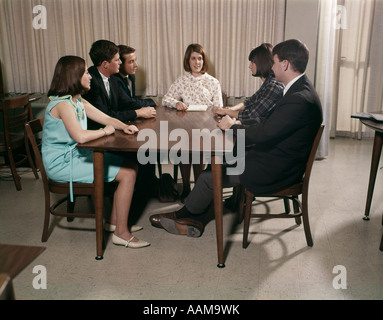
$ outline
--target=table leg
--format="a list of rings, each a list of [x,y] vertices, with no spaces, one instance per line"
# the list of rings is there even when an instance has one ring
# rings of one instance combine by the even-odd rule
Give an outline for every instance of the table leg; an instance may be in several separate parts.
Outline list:
[[[222,168],[221,159],[218,159],[218,157],[212,156],[212,175],[213,185],[214,207],[216,227],[217,246],[218,256],[218,263],[217,267],[221,268],[225,267],[223,255],[223,208],[222,185]]]
[[[369,183],[366,203],[364,220],[369,220],[369,214],[370,210],[376,177],[376,176],[381,154],[383,141],[383,133],[376,131],[375,132],[375,136],[373,146],[371,165]]]
[[[382,251],[383,251],[383,233],[382,236],[380,245],[379,250]]]
[[[97,253],[96,260],[103,260],[103,211],[104,177],[104,153],[100,151],[94,151],[93,155],[94,163],[94,173],[95,193],[94,200],[95,204],[96,226],[96,231]]]

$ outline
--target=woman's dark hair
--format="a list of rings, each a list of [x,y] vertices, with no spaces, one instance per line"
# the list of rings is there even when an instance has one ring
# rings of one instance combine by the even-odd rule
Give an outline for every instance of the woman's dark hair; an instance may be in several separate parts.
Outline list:
[[[199,44],[190,44],[187,48],[185,52],[184,60],[183,64],[185,72],[191,72],[190,64],[189,62],[192,52],[195,52],[201,54],[204,62],[201,71],[202,75],[208,71],[208,60],[207,55],[203,47]]]
[[[278,56],[279,61],[287,60],[292,66],[293,70],[301,73],[305,72],[309,58],[309,51],[305,44],[298,40],[291,39],[280,43],[276,45],[273,49],[273,54]]]
[[[82,85],[81,82],[82,76],[84,75],[86,66],[85,60],[79,57],[75,56],[65,56],[60,58],[56,65],[52,81],[48,92],[48,96],[59,96],[83,94],[87,91]]]
[[[96,66],[97,67],[101,65],[103,61],[107,61],[110,62],[113,58],[119,51],[119,49],[116,44],[110,41],[106,40],[99,40],[93,43],[89,53],[91,59],[95,67]]]
[[[264,43],[259,46],[255,48],[250,52],[249,57],[249,61],[250,61],[256,64],[257,72],[252,76],[266,78],[270,75],[274,74],[272,70],[273,62],[272,50],[273,46],[268,43]]]

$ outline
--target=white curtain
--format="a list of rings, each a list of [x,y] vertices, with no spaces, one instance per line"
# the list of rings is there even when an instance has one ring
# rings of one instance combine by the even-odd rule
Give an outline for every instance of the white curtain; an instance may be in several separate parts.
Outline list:
[[[218,78],[227,96],[244,97],[252,95],[260,86],[260,82],[250,76],[248,69],[248,55],[251,49],[264,42],[275,44],[283,40],[285,0],[0,0],[0,53],[7,92],[47,92],[56,62],[63,55],[77,55],[83,57],[91,65],[88,53],[92,43],[99,39],[107,39],[118,44],[126,44],[136,48],[139,66],[138,77],[138,90],[145,95],[155,96],[165,94],[175,78],[183,72],[182,63],[184,52],[188,44],[195,42],[200,43],[206,49],[211,65],[209,73]],[[46,7],[46,29],[33,28],[33,21],[40,13],[33,13],[33,8],[39,5]]]
[[[335,31],[337,27],[336,12],[337,4],[336,0],[323,0],[320,2],[319,23],[319,28],[317,52],[315,83],[316,89],[321,100],[323,113],[323,120],[325,127],[318,149],[317,156],[318,158],[322,158],[328,156],[328,148],[331,116],[331,112],[333,93],[334,56],[335,52]]]
[[[66,55],[77,55],[83,57],[91,65],[88,53],[91,45],[95,40],[102,39],[125,43],[127,39],[127,2],[115,0],[1,0],[0,16],[1,26],[1,49],[0,53],[5,76],[6,92],[48,92],[55,65],[60,57]],[[46,18],[46,29],[35,27],[32,22],[39,17]],[[47,9],[45,17],[41,11],[33,12],[33,8],[40,5]]]
[[[156,1],[148,0],[129,2],[129,6],[128,21],[130,22],[129,43],[137,49],[144,57],[143,65],[147,74],[146,91],[147,95],[155,95],[159,93],[166,93],[169,86],[183,71],[183,58],[186,47],[191,43],[199,43],[206,49],[210,63],[209,73],[218,78],[224,91],[230,96],[239,97],[248,96],[254,93],[256,80],[251,78],[248,71],[248,55],[252,48],[257,46],[263,42],[270,42],[274,44],[283,40],[284,20],[284,1],[277,0],[271,1],[257,0],[188,0],[184,1],[168,0]],[[140,11],[140,16],[134,13]]]
[[[371,136],[372,134],[370,130],[360,124],[359,120],[349,118],[351,114],[364,111],[378,111],[383,109],[382,99],[383,79],[383,58],[382,54],[383,46],[382,38],[383,24],[383,1],[379,0],[343,0],[338,3],[345,9],[347,22],[345,28],[339,28],[338,40],[337,44],[338,48],[335,61],[335,82],[337,86],[334,91],[333,112],[331,131],[331,137],[343,135],[361,138],[363,136]]]

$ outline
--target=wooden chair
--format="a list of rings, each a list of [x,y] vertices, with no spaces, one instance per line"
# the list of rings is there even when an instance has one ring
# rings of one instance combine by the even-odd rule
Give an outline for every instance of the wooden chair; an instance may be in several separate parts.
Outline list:
[[[38,177],[37,172],[34,168],[33,160],[25,154],[24,146],[25,147],[24,127],[26,123],[32,119],[32,109],[29,100],[29,93],[15,97],[7,97],[1,100],[0,101],[0,110],[2,114],[3,127],[0,136],[0,154],[4,159],[4,163],[0,165],[0,168],[10,168],[16,188],[19,192],[22,188],[20,178],[17,172],[16,168],[25,163],[26,163],[28,159],[36,178]]]
[[[324,125],[322,124],[319,129],[314,140],[308,160],[302,182],[295,184],[275,193],[267,194],[255,194],[246,189],[242,193],[242,197],[239,206],[239,213],[242,214],[243,210],[243,204],[245,199],[244,233],[243,231],[243,248],[248,247],[248,237],[250,218],[261,218],[265,219],[278,218],[294,218],[297,224],[301,225],[301,216],[303,219],[303,223],[307,244],[309,247],[313,246],[313,242],[309,224],[308,207],[308,192],[311,172],[319,142],[323,133]],[[289,214],[288,210],[286,208],[286,202],[285,203],[285,212],[277,214],[275,213],[271,213],[259,214],[251,213],[252,204],[254,197],[257,198],[263,197],[278,198],[285,200],[289,199],[292,200],[293,204],[294,213]],[[299,195],[301,195],[302,201],[299,200]]]
[[[225,107],[223,108],[227,107],[227,97],[226,93],[222,92],[223,107]]]
[[[74,217],[87,218],[95,218],[95,214],[91,213],[73,213],[75,204],[75,202],[70,202],[70,183],[61,183],[50,180],[47,176],[43,163],[39,147],[36,141],[35,135],[43,130],[43,125],[44,119],[39,117],[39,119],[35,119],[29,122],[25,126],[25,132],[29,143],[28,148],[31,147],[34,155],[37,167],[40,171],[43,183],[45,199],[45,214],[43,231],[42,236],[42,242],[46,242],[48,238],[48,233],[50,214],[57,216],[67,217],[68,221],[72,221]],[[94,184],[78,183],[73,182],[73,191],[74,199],[79,196],[92,196],[94,200]],[[50,198],[50,193],[60,194],[64,194],[64,197],[52,204]],[[67,212],[62,212],[58,211],[61,204],[67,201]]]

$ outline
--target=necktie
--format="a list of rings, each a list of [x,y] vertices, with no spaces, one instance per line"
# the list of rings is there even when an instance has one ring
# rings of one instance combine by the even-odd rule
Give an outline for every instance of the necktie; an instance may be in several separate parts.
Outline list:
[[[106,83],[106,89],[109,99],[110,97],[110,80],[109,77]]]
[[[124,78],[124,79],[127,87],[129,91],[131,97],[132,95],[133,97],[132,93],[131,82],[129,78],[127,77]]]

